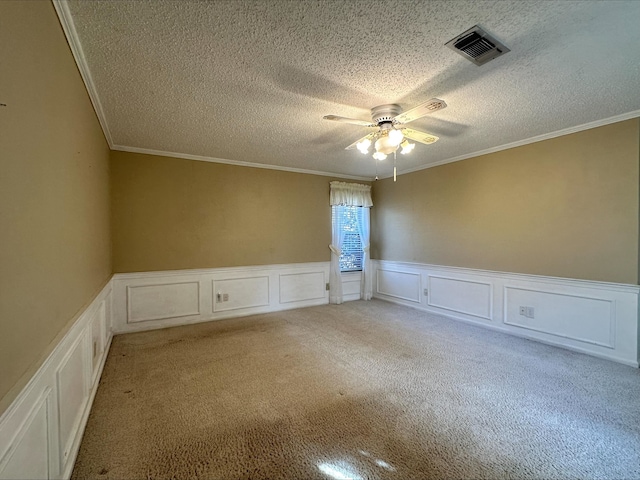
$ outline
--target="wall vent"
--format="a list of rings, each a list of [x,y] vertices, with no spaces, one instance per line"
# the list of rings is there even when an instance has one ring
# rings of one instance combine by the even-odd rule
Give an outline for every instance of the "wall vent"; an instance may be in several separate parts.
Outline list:
[[[510,51],[506,46],[490,35],[477,25],[457,36],[445,44],[449,48],[466,58],[478,66],[482,65]]]

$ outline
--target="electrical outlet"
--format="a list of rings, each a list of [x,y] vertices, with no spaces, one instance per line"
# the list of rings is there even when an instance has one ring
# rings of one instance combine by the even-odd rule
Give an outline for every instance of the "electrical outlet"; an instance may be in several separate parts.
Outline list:
[[[428,289],[425,288],[423,291],[424,296],[428,296]]]
[[[329,291],[330,289],[330,283],[326,283],[326,291]]]
[[[526,306],[520,306],[519,309],[519,314],[528,318],[535,318],[535,316],[534,307]]]
[[[223,300],[221,301],[226,302],[229,300],[229,295],[228,293],[224,293],[223,296]]]

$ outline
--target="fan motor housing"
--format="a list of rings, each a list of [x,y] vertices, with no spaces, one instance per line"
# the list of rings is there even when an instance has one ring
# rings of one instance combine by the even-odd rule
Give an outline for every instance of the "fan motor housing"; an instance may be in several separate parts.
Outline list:
[[[386,104],[384,105],[377,106],[371,109],[371,116],[374,123],[379,124],[386,122],[392,122],[393,118],[402,113],[402,109],[399,105],[395,104]]]

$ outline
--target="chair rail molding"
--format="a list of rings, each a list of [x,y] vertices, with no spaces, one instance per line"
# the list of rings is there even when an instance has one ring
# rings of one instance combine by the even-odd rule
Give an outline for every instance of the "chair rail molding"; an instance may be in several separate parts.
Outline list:
[[[114,334],[146,330],[324,304],[328,303],[329,262],[309,263],[115,274],[91,303],[78,317],[22,391],[0,418],[0,479],[66,479],[70,477],[111,343]],[[342,281],[350,285],[351,300],[358,300],[360,274],[356,272],[345,276]]]
[[[137,273],[116,274],[75,321],[19,395],[0,418],[0,479],[65,479],[70,477],[112,339],[113,334],[152,329],[324,304],[328,303],[329,262]],[[637,367],[639,338],[638,317],[640,286],[401,262],[373,260],[374,297],[507,333],[543,342]],[[352,300],[358,298],[359,271],[343,275],[343,282]]]
[[[0,479],[68,479],[71,475],[82,437],[112,339],[111,316],[111,302],[112,288],[110,280],[85,310],[80,313],[75,321],[18,396],[0,418]]]
[[[113,327],[115,333],[121,333],[156,329],[222,319],[317,305],[328,304],[329,296],[325,286],[329,278],[329,262],[314,262],[310,263],[282,264],[269,265],[115,274],[113,278]]]
[[[507,333],[554,345],[636,367],[639,363],[640,332],[638,328],[640,286],[633,285],[481,270],[475,269],[383,260],[372,260],[374,275],[374,297]]]

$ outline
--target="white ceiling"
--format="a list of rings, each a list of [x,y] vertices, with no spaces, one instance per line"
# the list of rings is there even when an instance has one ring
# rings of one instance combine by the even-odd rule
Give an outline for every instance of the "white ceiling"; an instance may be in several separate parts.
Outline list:
[[[344,148],[368,132],[365,128],[322,120],[323,115],[332,114],[370,120],[369,108],[384,103],[398,103],[406,110],[433,97],[444,99],[449,106],[410,125],[441,137],[434,145],[418,144],[410,156],[398,156],[398,171],[404,172],[550,136],[640,115],[640,1],[453,1],[239,0],[196,2],[159,0],[112,1],[54,0],[112,149],[157,152],[178,156],[368,178],[376,175],[376,162],[370,157]],[[443,45],[477,23],[509,47],[511,52],[479,68]],[[378,165],[380,177],[391,174],[391,157]]]

